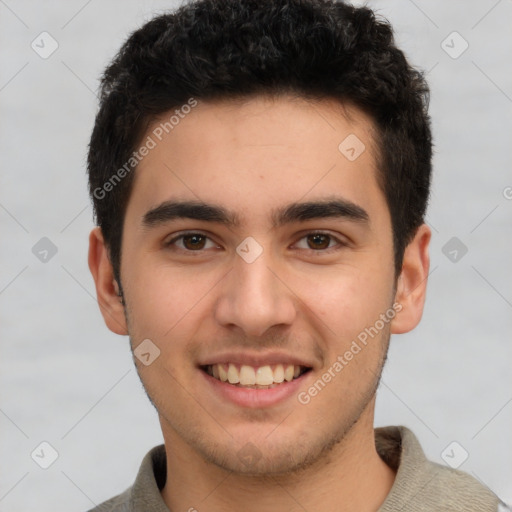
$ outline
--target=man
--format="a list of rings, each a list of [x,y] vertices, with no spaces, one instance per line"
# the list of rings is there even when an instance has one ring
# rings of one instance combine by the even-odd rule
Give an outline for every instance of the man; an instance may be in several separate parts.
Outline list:
[[[395,511],[497,511],[502,505],[496,496],[470,475],[427,461],[414,434],[405,427],[373,428],[376,393],[391,335],[411,331],[421,319],[428,275],[430,230],[424,222],[430,184],[432,143],[427,109],[428,88],[420,72],[411,68],[393,40],[391,27],[368,10],[329,0],[199,0],[149,22],[131,36],[103,76],[101,102],[91,140],[88,162],[90,189],[98,225],[90,235],[89,262],[104,320],[113,332],[130,337],[135,363],[145,390],[157,410],[165,443],[146,455],[132,488],[94,509],[104,511]]]

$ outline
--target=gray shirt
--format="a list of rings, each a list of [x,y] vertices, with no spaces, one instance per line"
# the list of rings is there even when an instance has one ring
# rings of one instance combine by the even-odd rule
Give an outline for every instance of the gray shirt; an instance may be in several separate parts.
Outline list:
[[[512,509],[499,500],[493,492],[468,474],[427,460],[421,447],[413,432],[403,426],[390,426],[375,428],[375,439],[377,452],[387,465],[398,472],[391,490],[378,512],[506,512]],[[160,494],[166,479],[166,455],[164,444],[154,448],[144,457],[134,484],[123,493],[90,510],[89,512],[169,512]]]

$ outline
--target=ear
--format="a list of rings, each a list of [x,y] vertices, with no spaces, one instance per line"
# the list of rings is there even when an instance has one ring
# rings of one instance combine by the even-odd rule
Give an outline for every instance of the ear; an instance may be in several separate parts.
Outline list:
[[[97,298],[101,313],[108,328],[113,332],[117,334],[124,335],[128,333],[124,311],[124,307],[118,294],[119,290],[117,283],[114,278],[113,269],[100,227],[96,227],[91,232],[89,238],[89,246],[88,261],[89,267],[95,282]]]
[[[422,316],[426,295],[427,280],[430,266],[429,247],[431,236],[431,230],[426,224],[422,224],[418,229],[414,238],[405,249],[401,273],[398,279],[395,301],[402,309],[396,308],[398,312],[391,324],[391,333],[398,334],[408,332],[415,328],[420,321]]]

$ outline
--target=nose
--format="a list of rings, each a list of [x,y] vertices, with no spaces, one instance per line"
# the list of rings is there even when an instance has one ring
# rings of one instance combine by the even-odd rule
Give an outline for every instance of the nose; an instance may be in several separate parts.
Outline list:
[[[234,267],[224,279],[219,298],[215,307],[215,317],[217,322],[224,327],[231,327],[236,326],[243,330],[247,336],[261,336],[268,330],[276,326],[288,326],[292,324],[296,316],[296,298],[283,277],[279,275],[275,261],[264,251],[255,261],[249,263],[237,255],[234,262]]]

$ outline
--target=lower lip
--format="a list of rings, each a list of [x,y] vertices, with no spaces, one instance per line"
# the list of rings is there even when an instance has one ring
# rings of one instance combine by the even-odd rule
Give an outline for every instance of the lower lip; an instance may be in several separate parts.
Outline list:
[[[236,386],[219,380],[211,376],[199,368],[199,371],[210,387],[225,400],[227,400],[239,406],[249,408],[263,408],[273,406],[288,399],[292,396],[296,396],[305,379],[309,376],[311,370],[297,378],[289,382],[285,381],[273,388],[261,389],[248,388]]]

